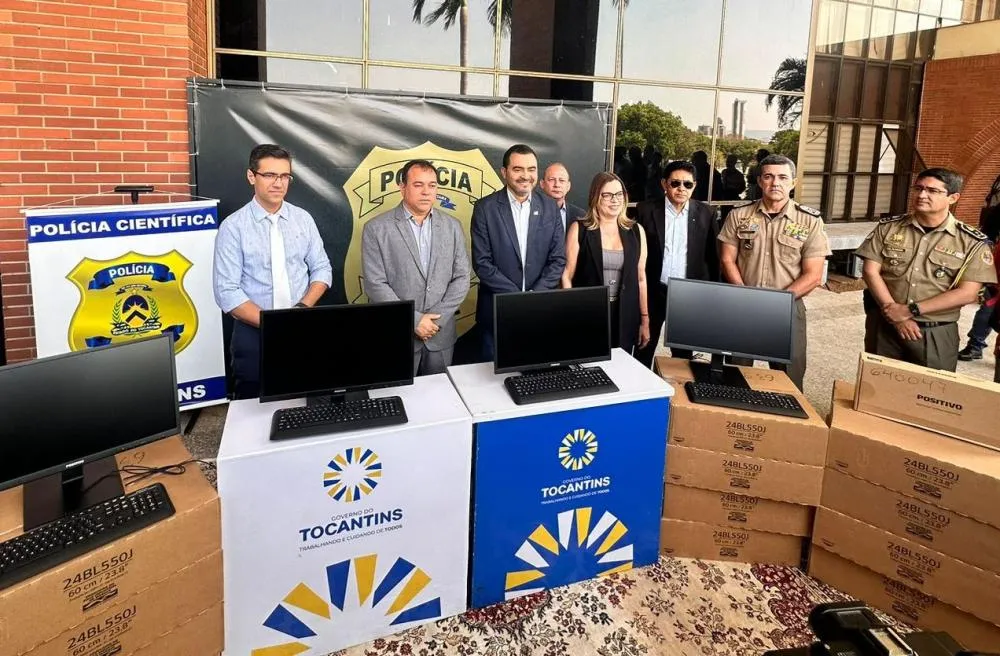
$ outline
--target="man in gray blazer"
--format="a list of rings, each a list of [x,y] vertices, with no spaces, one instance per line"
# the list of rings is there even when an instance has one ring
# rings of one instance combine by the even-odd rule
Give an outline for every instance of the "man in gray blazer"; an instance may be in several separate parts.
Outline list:
[[[438,185],[436,168],[427,160],[412,160],[401,169],[399,185],[403,200],[395,208],[368,221],[363,230],[362,245],[363,287],[371,302],[413,300],[415,304],[414,327],[414,375],[441,373],[451,364],[457,335],[456,314],[470,287],[470,269],[462,226],[457,219],[434,207]]]
[[[534,189],[538,177],[537,157],[531,147],[518,143],[505,152],[501,171],[506,187],[480,199],[474,206],[470,227],[474,267],[479,279],[476,315],[476,323],[481,336],[482,358],[490,362],[494,357],[494,295],[500,293],[554,289],[559,286],[565,263],[565,233],[558,208],[552,199]]]

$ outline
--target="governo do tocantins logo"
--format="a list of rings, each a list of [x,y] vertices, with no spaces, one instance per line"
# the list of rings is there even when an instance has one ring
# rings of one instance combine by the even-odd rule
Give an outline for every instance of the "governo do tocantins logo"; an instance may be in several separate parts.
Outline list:
[[[596,436],[592,431],[580,428],[566,434],[562,440],[558,452],[559,460],[563,467],[572,471],[579,471],[591,463],[596,456],[598,449],[598,441]]]
[[[374,451],[361,447],[352,447],[336,455],[328,462],[323,478],[323,485],[330,497],[336,501],[353,502],[372,493],[382,478],[382,463]]]
[[[431,142],[410,149],[394,150],[375,146],[363,160],[344,185],[344,190],[350,202],[353,218],[351,241],[345,258],[343,278],[346,298],[353,303],[367,301],[363,288],[363,275],[361,257],[363,228],[367,221],[395,207],[400,201],[398,177],[404,165],[412,159],[427,159],[436,167],[439,188],[435,206],[457,218],[463,225],[467,250],[471,251],[470,234],[470,222],[475,202],[501,188],[503,184],[495,170],[479,149],[456,151],[443,148]],[[478,278],[473,274],[470,292],[460,307],[458,330],[462,334],[473,325],[478,288]]]

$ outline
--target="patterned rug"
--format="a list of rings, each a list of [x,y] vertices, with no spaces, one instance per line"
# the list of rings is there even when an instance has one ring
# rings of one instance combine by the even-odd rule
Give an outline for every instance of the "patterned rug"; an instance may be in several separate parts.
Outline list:
[[[409,630],[390,637],[338,652],[336,656],[442,656],[446,655],[493,656],[557,656],[562,654],[608,656],[670,655],[693,656],[756,656],[769,649],[805,646],[814,640],[807,624],[808,613],[815,604],[846,599],[844,595],[794,568],[768,565],[746,565],[663,557],[656,565],[535,594]]]

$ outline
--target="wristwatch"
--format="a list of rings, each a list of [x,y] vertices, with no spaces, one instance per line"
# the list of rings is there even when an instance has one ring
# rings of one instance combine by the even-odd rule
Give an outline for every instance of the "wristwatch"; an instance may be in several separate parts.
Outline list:
[[[917,302],[912,302],[908,304],[908,308],[912,315],[912,316],[917,317],[921,315],[919,307]]]

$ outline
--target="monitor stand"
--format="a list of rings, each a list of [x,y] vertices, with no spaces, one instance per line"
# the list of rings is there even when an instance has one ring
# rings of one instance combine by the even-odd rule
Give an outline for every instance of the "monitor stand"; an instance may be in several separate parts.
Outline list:
[[[67,514],[90,507],[125,494],[114,456],[71,467],[61,472],[27,483],[23,487],[23,530],[26,531],[60,518]]]
[[[710,363],[690,361],[690,368],[696,382],[714,384],[742,388],[750,388],[739,367],[731,365],[725,365],[723,355],[713,354]]]
[[[307,407],[355,401],[366,400],[370,398],[368,390],[361,390],[334,394],[306,395],[306,402]]]

